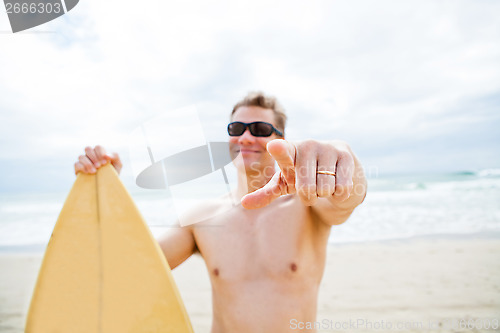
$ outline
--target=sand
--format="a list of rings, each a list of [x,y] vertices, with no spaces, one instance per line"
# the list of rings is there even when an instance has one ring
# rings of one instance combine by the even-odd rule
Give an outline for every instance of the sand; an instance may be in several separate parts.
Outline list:
[[[486,332],[499,331],[500,311],[500,240],[492,238],[464,237],[460,239],[419,239],[329,246],[327,264],[320,292],[317,323],[307,323],[291,322],[292,327],[317,325],[320,332],[379,332],[394,331],[417,332]],[[2,253],[0,257],[0,332],[22,332],[27,310],[41,260],[41,255]],[[173,271],[196,333],[209,332],[211,324],[211,291],[207,273],[201,257],[194,256]],[[477,329],[489,324],[498,329]]]

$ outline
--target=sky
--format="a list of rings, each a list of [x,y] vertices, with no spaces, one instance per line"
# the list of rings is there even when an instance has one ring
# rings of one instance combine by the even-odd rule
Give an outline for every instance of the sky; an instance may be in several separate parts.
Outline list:
[[[287,138],[291,140],[315,139],[320,140],[340,139],[348,142],[372,177],[379,174],[472,171],[500,167],[500,9],[499,1],[333,1],[164,1],[82,0],[75,8],[60,18],[22,33],[12,34],[6,12],[0,13],[0,192],[50,192],[68,189],[73,179],[73,164],[86,146],[100,144],[122,156],[125,166],[122,176],[126,183],[133,183],[129,149],[131,133],[139,126],[161,115],[177,113],[180,108],[193,105],[211,105],[197,108],[207,138],[225,138],[225,129],[232,106],[249,91],[260,90],[277,97],[288,113]]]

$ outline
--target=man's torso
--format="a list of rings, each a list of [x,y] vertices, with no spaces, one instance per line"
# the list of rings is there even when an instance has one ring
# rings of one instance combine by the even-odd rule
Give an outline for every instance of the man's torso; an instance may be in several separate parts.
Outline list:
[[[319,286],[323,273],[330,227],[317,219],[312,209],[302,204],[296,195],[288,195],[278,199],[263,209],[247,210],[239,205],[229,208],[230,200],[222,200],[208,209],[220,209],[221,213],[196,225],[192,229],[197,246],[206,263],[212,284],[214,317],[213,332],[286,332],[290,330],[290,321],[294,319],[301,321],[315,321],[316,307]]]

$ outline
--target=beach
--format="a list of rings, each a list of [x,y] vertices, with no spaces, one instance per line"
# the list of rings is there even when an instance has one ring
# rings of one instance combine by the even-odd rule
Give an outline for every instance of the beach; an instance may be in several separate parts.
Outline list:
[[[466,235],[458,237],[421,237],[412,239],[329,245],[326,267],[320,290],[317,321],[313,323],[302,323],[291,320],[292,331],[299,331],[299,327],[317,327],[319,332],[377,332],[393,331],[416,332],[486,332],[499,331],[500,309],[500,239],[483,235]],[[0,253],[0,332],[22,332],[31,295],[41,261],[42,254],[16,253]],[[210,332],[211,323],[211,288],[204,263],[200,255],[195,255],[175,269],[173,273],[196,333]]]

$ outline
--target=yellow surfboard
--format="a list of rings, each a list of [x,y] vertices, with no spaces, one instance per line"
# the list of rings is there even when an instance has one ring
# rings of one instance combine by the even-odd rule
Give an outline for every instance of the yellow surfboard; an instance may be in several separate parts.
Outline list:
[[[79,174],[67,198],[56,224],[46,250],[33,295],[26,323],[25,333],[48,333],[52,332],[75,333],[173,332],[178,333],[193,332],[189,319],[167,262],[127,191],[112,166],[106,165],[98,170],[96,175]]]

